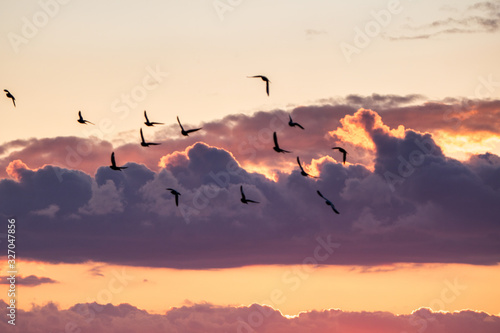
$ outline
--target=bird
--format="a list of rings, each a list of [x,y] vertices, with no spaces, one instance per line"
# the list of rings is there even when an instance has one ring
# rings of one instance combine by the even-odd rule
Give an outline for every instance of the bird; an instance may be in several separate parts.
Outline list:
[[[181,134],[184,136],[188,136],[190,132],[191,133],[197,131],[202,129],[203,128],[192,129],[185,131],[179,119],[179,117],[177,117],[177,120],[181,128]]]
[[[311,175],[310,175],[304,171],[303,166],[302,168],[301,163],[299,158],[297,155],[297,161],[299,166],[301,170],[301,175],[306,177],[308,176],[314,178],[319,178]]]
[[[15,98],[9,91],[10,90],[4,89],[4,92],[6,92],[6,96],[9,98],[11,98],[15,107],[16,107]]]
[[[147,126],[161,125],[165,123],[155,122],[150,122],[147,116],[146,111],[145,109],[144,113],[144,117],[145,115],[146,122],[143,123]]]
[[[179,196],[180,195],[182,194],[180,193],[174,189],[170,188],[165,189],[168,190],[175,196],[175,200],[176,206],[178,206]]]
[[[253,200],[247,199],[246,200],[245,194],[244,194],[242,185],[240,186],[241,198],[241,202],[245,204],[252,203],[260,203],[258,202]]]
[[[255,76],[248,76],[248,78],[260,78],[264,81],[266,82],[266,92],[269,97],[269,83],[270,83],[269,79],[265,76],[261,75],[257,75]]]
[[[123,169],[129,168],[127,167],[118,167],[116,164],[114,152],[112,152],[111,157],[111,161],[112,165],[109,167],[113,170],[116,170],[121,171]]]
[[[298,123],[293,122],[291,115],[289,115],[289,123],[288,123],[290,127],[298,126],[300,128],[304,130],[304,127]]]
[[[319,190],[317,190],[318,195],[324,199],[326,204],[330,206],[331,206],[332,210],[337,214],[340,214],[336,209],[332,202],[323,196]]]
[[[276,132],[273,132],[273,137],[275,146],[273,148],[276,152],[281,153],[291,153],[291,151],[288,151],[280,148],[278,144]]]
[[[342,154],[343,152],[343,164],[347,163],[346,162],[346,157],[347,153],[345,149],[340,147],[334,147],[331,149],[338,149]]]
[[[93,123],[87,120],[83,119],[81,112],[81,111],[78,112],[79,118],[77,121],[82,124],[86,124],[89,123],[93,125],[94,125]]]
[[[158,143],[146,142],[144,138],[142,128],[140,129],[141,141],[141,146],[145,147],[149,147],[151,145],[159,145],[162,143]]]

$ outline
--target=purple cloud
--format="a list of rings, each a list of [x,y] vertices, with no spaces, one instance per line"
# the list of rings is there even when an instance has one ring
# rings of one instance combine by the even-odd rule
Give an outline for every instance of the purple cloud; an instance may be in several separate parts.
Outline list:
[[[49,166],[33,171],[20,163],[15,166],[19,181],[5,179],[0,181],[0,196],[8,198],[0,203],[0,212],[20,220],[18,232],[26,239],[23,249],[25,258],[55,262],[84,262],[89,260],[129,265],[187,268],[233,267],[257,264],[299,264],[315,250],[318,237],[329,237],[329,242],[342,244],[323,264],[338,265],[376,265],[402,262],[415,263],[437,262],[446,263],[497,264],[500,258],[498,217],[500,213],[500,185],[496,177],[500,172],[499,156],[491,154],[474,156],[470,161],[462,162],[446,157],[430,136],[408,130],[397,137],[380,125],[377,112],[362,109],[353,115],[374,145],[374,170],[355,164],[345,166],[328,157],[319,160],[316,166],[320,179],[302,178],[297,167],[290,174],[279,172],[277,180],[272,182],[261,174],[246,171],[230,151],[200,143],[169,155],[164,159],[165,167],[156,172],[141,164],[127,163],[128,169],[118,172],[101,166],[93,178],[81,172]],[[239,188],[243,184],[246,194],[261,204],[249,206],[239,203]],[[316,193],[317,189],[332,201],[341,214],[335,216]],[[276,163],[295,163],[295,156],[278,155],[270,150]],[[167,187],[174,187],[181,193],[180,204],[177,208]],[[55,206],[60,208],[52,214],[31,214]],[[49,237],[53,240],[49,248],[43,240]],[[55,174],[61,174],[64,181],[60,182]]]
[[[497,333],[500,329],[500,317],[485,313],[465,310],[452,313],[434,313],[424,307],[410,315],[397,315],[387,312],[346,312],[339,310],[329,310],[304,312],[295,317],[287,318],[278,311],[266,306],[256,305],[236,307],[232,306],[218,306],[206,303],[189,305],[169,310],[163,315],[151,314],[128,304],[112,305],[101,305],[94,303],[78,304],[64,311],[51,303],[41,307],[36,305],[29,311],[18,310],[19,319],[16,323],[16,328],[21,332],[29,333],[40,332],[79,332],[83,333],[120,332],[183,332],[187,333],[204,332],[227,332],[244,333],[257,332],[261,333],[344,332],[359,333],[363,332],[386,333],[416,332],[437,333],[449,332],[460,333],[468,333],[474,331],[485,333]],[[10,327],[2,320],[0,327],[1,331],[9,331]],[[6,310],[7,304],[0,299],[0,307]]]

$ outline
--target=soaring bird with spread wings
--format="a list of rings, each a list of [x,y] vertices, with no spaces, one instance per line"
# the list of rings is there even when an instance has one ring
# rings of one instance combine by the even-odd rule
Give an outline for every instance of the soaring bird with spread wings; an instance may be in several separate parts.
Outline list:
[[[244,187],[240,186],[241,197],[240,201],[245,204],[252,203],[259,203],[259,202],[252,200],[248,199],[247,200],[245,195],[243,189],[243,188]]]
[[[143,123],[147,126],[161,125],[165,123],[155,122],[150,122],[147,116],[146,109],[144,112],[144,116],[146,120],[147,121]]]
[[[340,214],[337,210],[332,202],[322,195],[320,191],[318,190],[317,192],[319,196],[323,198],[324,199],[326,204],[329,205],[336,214]]]
[[[83,119],[81,111],[79,111],[78,114],[79,115],[79,119],[77,121],[82,124],[86,124],[88,123],[94,125],[93,123],[87,120]]]
[[[189,130],[185,130],[181,123],[179,119],[179,117],[177,117],[177,122],[178,120],[179,125],[181,128],[181,134],[184,136],[188,136],[189,134],[190,133],[195,132],[202,129],[202,128],[191,129]]]
[[[257,75],[255,76],[248,76],[248,78],[260,78],[264,81],[266,82],[266,92],[269,97],[269,83],[270,83],[269,79],[265,76],[261,75]]]
[[[276,132],[273,132],[274,147],[273,148],[276,152],[281,153],[291,153],[291,151],[288,151],[280,148],[278,143],[277,136]]]
[[[112,165],[109,167],[113,170],[121,171],[123,169],[129,168],[127,167],[120,167],[116,165],[115,156],[114,152],[112,152],[111,157],[111,161]]]

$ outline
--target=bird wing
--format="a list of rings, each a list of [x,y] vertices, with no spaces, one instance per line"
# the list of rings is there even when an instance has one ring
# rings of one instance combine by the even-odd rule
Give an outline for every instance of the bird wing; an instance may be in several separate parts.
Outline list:
[[[115,155],[113,151],[111,155],[111,160],[112,166],[116,166],[115,157]]]
[[[304,130],[304,127],[298,123],[295,123],[298,127]]]
[[[195,129],[191,129],[186,131],[188,133],[196,132],[197,131],[202,129],[203,128],[199,128]]]
[[[83,119],[81,112],[81,111],[78,112],[80,120],[84,120]]]
[[[143,134],[142,127],[140,130],[141,139],[144,144],[145,142]]]
[[[148,123],[149,123],[149,120],[146,113],[146,109],[144,112],[144,114],[145,118]]]
[[[321,193],[318,189],[317,191],[318,195],[324,199],[325,200],[327,200]]]
[[[182,130],[184,131],[184,129],[180,121],[178,116],[177,115],[177,120]]]
[[[300,170],[304,171],[304,169],[302,169],[302,165],[300,165],[300,159],[297,155],[297,163],[299,163]]]
[[[259,203],[259,202],[252,200],[246,199],[247,202],[255,203]]]
[[[339,149],[339,151],[341,147],[334,147],[331,149]]]
[[[302,171],[304,171],[301,165],[299,157],[297,155],[297,161],[299,166]]]
[[[276,132],[273,132],[273,138],[275,146],[279,148],[279,145],[278,144]]]
[[[346,156],[347,154],[344,150],[343,157],[343,162],[345,165],[346,160]]]
[[[247,200],[245,198],[245,194],[244,194],[242,185],[241,184],[240,189],[241,195],[243,200]]]
[[[331,205],[332,209],[336,214],[340,214],[336,209],[332,203]]]
[[[269,97],[269,82],[270,81],[266,80],[266,92]]]
[[[178,206],[178,202],[179,198],[178,194],[175,195],[175,200],[176,206]]]

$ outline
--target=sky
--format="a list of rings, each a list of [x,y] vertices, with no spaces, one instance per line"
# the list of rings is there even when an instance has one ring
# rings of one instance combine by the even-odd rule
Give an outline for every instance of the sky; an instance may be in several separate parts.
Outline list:
[[[9,324],[4,314],[0,326],[2,332],[107,332],[111,331],[148,332],[451,332],[500,331],[500,295],[496,284],[500,275],[500,89],[500,1],[301,1],[222,0],[170,1],[116,1],[42,0],[0,3],[0,82],[16,98],[0,97],[0,249],[0,304],[5,309],[9,303],[8,225],[15,219],[16,241],[16,325]],[[202,128],[186,137],[180,133],[177,116],[186,129]],[[273,132],[281,148],[292,153],[273,152]],[[111,152],[123,171],[109,169]],[[167,187],[180,191],[178,207]],[[146,141],[160,144],[142,148],[140,129]],[[265,82],[253,75],[264,75],[270,80],[268,97]],[[145,125],[144,111],[151,121],[163,123],[150,127]],[[241,203],[241,187],[247,198],[259,203]],[[347,152],[346,164],[340,151],[331,147],[343,147]],[[89,123],[77,123],[79,110]],[[305,129],[289,126],[290,117]],[[310,177],[301,175],[297,158]],[[317,191],[336,207],[337,215]]]

